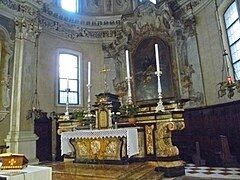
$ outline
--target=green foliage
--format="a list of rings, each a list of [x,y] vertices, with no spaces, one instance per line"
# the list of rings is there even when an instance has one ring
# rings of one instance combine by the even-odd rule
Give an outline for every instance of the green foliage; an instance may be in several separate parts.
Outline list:
[[[131,117],[133,117],[138,114],[139,110],[139,107],[133,104],[125,104],[127,105],[123,105],[119,108],[119,112],[120,112],[122,116]]]
[[[79,109],[74,109],[72,113],[72,118],[75,119],[79,120],[83,120],[83,119],[85,115],[85,113],[83,109],[77,108]]]

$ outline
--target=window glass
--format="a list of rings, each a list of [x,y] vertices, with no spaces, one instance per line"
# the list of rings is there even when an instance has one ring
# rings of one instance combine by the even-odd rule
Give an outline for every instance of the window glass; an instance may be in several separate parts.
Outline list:
[[[68,10],[67,11],[76,13],[78,8],[77,5],[77,1],[79,0],[61,0],[61,6],[64,10]]]
[[[237,18],[238,20],[238,15],[236,3],[235,1],[234,3],[232,3],[225,13],[224,17],[225,19],[227,29]]]
[[[68,98],[69,105],[70,104],[75,104],[75,105],[79,104],[80,93],[79,89],[79,85],[80,81],[79,74],[80,69],[79,66],[79,55],[72,54],[70,53],[60,52],[59,54],[58,67],[58,93],[58,103],[61,104],[66,104],[67,100],[67,89],[69,89]]]
[[[229,40],[229,44],[231,45],[232,44],[238,39],[240,38],[240,24],[239,20],[235,22],[227,31]]]
[[[229,47],[230,51],[233,68],[235,77],[236,80],[240,80],[240,23],[238,11],[239,7],[236,7],[240,5],[235,2],[237,1],[234,1],[227,9],[224,14],[225,25],[228,38]]]
[[[240,59],[240,40],[238,41],[233,45],[230,47],[232,58],[232,62],[234,63]]]
[[[240,62],[239,62],[237,63],[236,63],[232,66],[234,66],[235,75],[235,78],[238,80],[240,80]]]
[[[156,0],[150,0],[152,3],[156,4]]]

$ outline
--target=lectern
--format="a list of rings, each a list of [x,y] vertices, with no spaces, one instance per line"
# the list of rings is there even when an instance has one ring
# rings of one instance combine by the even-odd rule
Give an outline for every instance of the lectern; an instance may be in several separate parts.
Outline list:
[[[26,157],[25,158],[24,154],[17,154],[7,153],[3,153],[5,154],[0,154],[0,159],[2,162],[1,170],[2,169],[22,169],[27,166],[28,161]]]

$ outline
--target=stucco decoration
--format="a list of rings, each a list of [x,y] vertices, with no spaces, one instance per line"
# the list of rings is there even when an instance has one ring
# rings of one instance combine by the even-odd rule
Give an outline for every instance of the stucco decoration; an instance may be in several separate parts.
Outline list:
[[[114,1],[116,8],[116,9],[118,12],[122,12],[126,10],[128,6],[129,8],[130,6],[131,5],[129,0],[116,0]]]
[[[169,45],[171,53],[171,62],[173,77],[175,96],[178,98],[189,98],[194,101],[200,104],[202,103],[202,92],[194,89],[192,79],[194,72],[195,65],[189,64],[188,59],[187,45],[187,41],[188,37],[192,37],[196,34],[195,28],[196,22],[194,18],[192,17],[183,21],[181,17],[176,18],[174,13],[171,8],[169,4],[165,2],[158,7],[155,6],[151,3],[145,2],[134,11],[133,15],[123,16],[122,18],[122,22],[120,27],[121,31],[118,31],[116,35],[116,39],[113,43],[107,44],[103,44],[103,50],[110,54],[108,55],[112,57],[118,61],[121,61],[123,65],[121,70],[118,72],[126,72],[125,65],[124,67],[125,57],[124,50],[126,47],[134,54],[139,44],[145,39],[151,37],[157,37],[161,39]],[[124,74],[118,74],[114,80],[114,84],[121,84],[125,79]],[[119,62],[116,62],[116,67],[120,68],[119,67]]]
[[[171,10],[167,4],[168,3],[163,3],[160,7],[156,8],[152,3],[145,3],[138,7],[134,12],[133,16],[123,16],[121,23],[121,30],[116,35],[116,40],[109,45],[109,53],[113,56],[121,50],[123,50],[126,45],[131,48],[134,48],[134,45],[137,45],[137,42],[141,41],[144,37],[153,36],[160,36],[166,40],[170,41],[172,38],[172,36],[177,29],[178,28],[182,28],[182,26],[178,27],[180,22],[173,17]]]
[[[85,8],[83,8],[88,10],[86,11],[97,13],[101,10],[101,5],[102,3],[101,2],[103,1],[99,0],[85,0],[85,4],[84,2],[85,6]]]
[[[9,63],[11,60],[13,56],[13,48],[14,42],[10,39],[10,35],[6,28],[4,27],[0,24],[0,86],[0,96],[1,94],[0,101],[0,121],[1,121],[9,114],[10,100],[10,99],[11,79]]]
[[[186,45],[184,45],[185,48],[183,52],[184,53],[184,57],[188,60],[188,62],[187,66],[184,66],[183,69],[188,69],[188,71],[193,73],[188,73],[189,75],[189,85],[183,89],[183,94],[188,94],[187,97],[189,97],[191,101],[190,103],[191,107],[196,107],[200,106],[204,104],[204,97],[203,78],[201,72],[200,57],[198,51],[197,35],[196,30],[196,19],[195,17],[192,13],[191,15],[184,19],[184,34]],[[183,83],[184,85],[184,77],[181,79]]]

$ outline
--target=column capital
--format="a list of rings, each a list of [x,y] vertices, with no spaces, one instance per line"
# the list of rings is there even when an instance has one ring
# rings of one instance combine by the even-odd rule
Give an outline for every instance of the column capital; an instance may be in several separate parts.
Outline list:
[[[24,39],[33,42],[34,44],[37,37],[38,37],[41,31],[41,28],[39,26],[38,19],[37,17],[33,19],[27,19],[27,18],[23,16],[23,17],[16,18],[15,21],[16,36],[15,37],[19,39]]]

